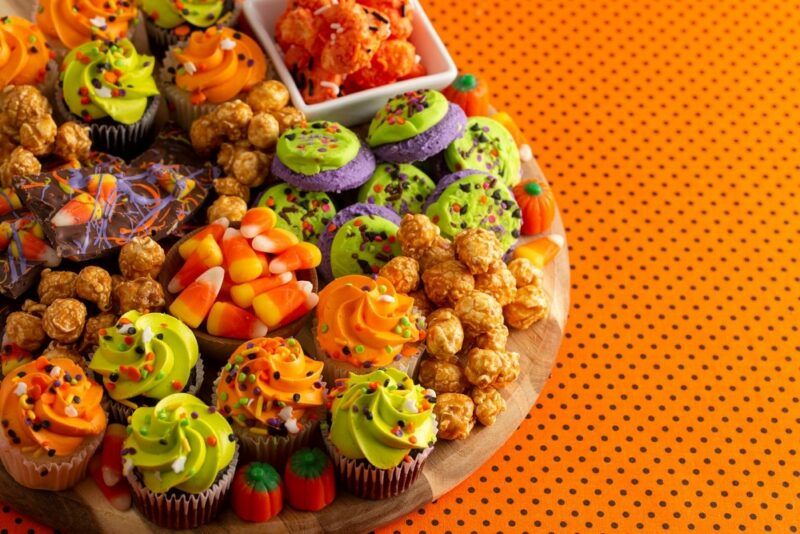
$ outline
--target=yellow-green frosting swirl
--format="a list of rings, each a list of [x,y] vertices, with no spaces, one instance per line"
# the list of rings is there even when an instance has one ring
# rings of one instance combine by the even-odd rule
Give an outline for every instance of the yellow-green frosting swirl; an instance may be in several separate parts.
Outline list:
[[[140,0],[141,9],[154,24],[160,28],[171,29],[185,23],[204,28],[216,23],[225,12],[225,0]]]
[[[229,466],[234,457],[236,445],[230,424],[213,407],[209,407],[193,395],[182,393],[177,393],[164,398],[154,407],[138,408],[131,417],[123,450],[124,470],[126,474],[135,468],[141,474],[144,485],[154,493],[164,493],[172,489],[194,494],[199,493],[211,487],[222,470]]]
[[[366,375],[353,374],[341,385],[331,391],[332,398],[330,438],[341,454],[350,459],[365,459],[376,468],[389,469],[398,466],[413,449],[426,449],[436,442],[437,425],[433,412],[434,392],[415,385],[408,375],[396,368],[383,368]]]

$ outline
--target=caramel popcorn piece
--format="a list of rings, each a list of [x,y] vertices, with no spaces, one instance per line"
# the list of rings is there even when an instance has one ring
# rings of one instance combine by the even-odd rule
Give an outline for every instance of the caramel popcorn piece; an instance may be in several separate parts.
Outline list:
[[[73,345],[67,344],[62,344],[52,341],[45,349],[41,355],[48,359],[63,358],[67,358],[83,367],[85,365],[85,361],[81,353],[77,351]]]
[[[0,132],[0,161],[7,159],[16,147],[16,145],[11,136],[1,131]]]
[[[50,154],[53,150],[57,132],[57,126],[51,115],[45,115],[36,119],[32,122],[23,124],[20,128],[19,135],[20,145],[28,150],[33,154],[39,156]]]
[[[503,355],[504,364],[493,384],[498,387],[503,387],[517,380],[521,371],[520,361],[520,357],[519,353],[507,351],[501,351],[502,357]]]
[[[501,324],[490,330],[479,335],[475,339],[475,343],[478,348],[496,350],[505,350],[507,345],[509,331],[505,324]]]
[[[13,343],[21,348],[32,352],[36,351],[42,347],[46,340],[46,333],[42,326],[42,319],[29,313],[23,312],[13,312],[6,318],[5,333],[5,338],[9,343]]]
[[[219,196],[207,210],[207,220],[210,223],[222,217],[226,217],[231,222],[241,221],[248,208],[246,203],[242,198],[233,196]]]
[[[241,198],[246,202],[249,202],[250,198],[250,189],[247,185],[242,184],[235,179],[230,177],[218,178],[213,183],[216,193],[221,196],[233,196]]]
[[[112,281],[111,276],[106,270],[96,266],[87,266],[80,271],[76,279],[75,288],[77,297],[89,302],[96,304],[101,311],[108,311],[111,307],[111,295]]]
[[[436,416],[438,424],[438,429],[437,438],[448,440],[457,440],[464,439],[468,437],[474,425],[474,411],[475,407],[472,400],[469,396],[459,393],[446,393],[437,396],[437,401],[434,407],[434,413]]]
[[[248,126],[253,117],[253,110],[244,102],[238,99],[233,101],[225,102],[218,107],[209,115],[214,124],[214,128],[224,136],[231,141],[238,141],[246,138]]]
[[[464,371],[467,380],[472,384],[479,387],[486,387],[495,383],[506,364],[506,358],[503,351],[490,350],[477,348],[473,348],[468,353]]]
[[[433,244],[429,247],[423,250],[419,255],[419,260],[420,270],[423,272],[433,266],[446,261],[455,259],[455,254],[452,242],[440,236],[435,238]]]
[[[500,262],[494,270],[481,274],[475,276],[475,289],[493,296],[501,306],[508,304],[514,300],[516,293],[517,284],[514,276],[504,263]]]
[[[40,281],[37,290],[40,302],[45,305],[49,305],[55,300],[61,298],[70,298],[75,297],[77,274],[69,271],[54,271],[50,269],[44,269],[40,276]]]
[[[223,138],[210,115],[204,115],[194,121],[190,128],[190,139],[193,147],[198,154],[207,156],[217,150],[223,142]]]
[[[19,86],[11,86],[3,91],[2,102],[0,106],[3,110],[8,125],[18,131],[25,123],[34,123],[37,119],[52,114],[52,109],[46,97],[35,87],[28,85],[23,85]]]
[[[454,242],[457,258],[465,264],[472,274],[480,274],[488,272],[501,263],[504,252],[502,245],[494,233],[482,228],[472,228],[462,232],[455,237]]]
[[[33,153],[22,147],[16,147],[11,153],[0,165],[0,184],[3,187],[11,187],[14,177],[20,175],[37,175],[41,173],[41,164]]]
[[[116,287],[114,293],[119,305],[119,313],[123,314],[131,310],[136,310],[143,314],[160,311],[166,306],[164,290],[161,284],[149,277],[142,277],[134,280],[128,280],[120,282]]]
[[[516,258],[508,264],[509,271],[513,274],[518,288],[529,285],[534,285],[541,287],[543,281],[544,275],[543,271],[537,267],[527,258]]]
[[[528,285],[517,289],[515,300],[503,308],[503,313],[506,323],[513,328],[522,329],[527,329],[540,320],[546,318],[549,312],[549,302],[546,294],[541,287],[534,285]]]
[[[438,360],[447,361],[452,361],[457,353],[461,351],[464,340],[464,332],[460,321],[453,310],[449,308],[440,308],[427,317],[427,331],[426,340],[428,353]]]
[[[503,324],[503,309],[494,297],[486,293],[478,291],[473,291],[457,301],[455,305],[455,312],[461,321],[465,329],[473,335],[478,335],[489,331]]]
[[[443,306],[457,302],[458,300],[474,291],[474,278],[463,264],[456,260],[449,260],[435,265],[424,271],[422,278],[427,296],[438,305]]]
[[[54,151],[56,155],[66,160],[76,160],[80,161],[87,158],[91,149],[91,140],[89,134],[89,128],[72,121],[63,124],[58,127],[55,142],[55,147]]]
[[[490,426],[494,424],[498,415],[506,410],[506,403],[499,391],[493,387],[490,386],[486,388],[473,388],[470,395],[475,405],[475,415],[479,422],[485,426]]]
[[[121,249],[118,261],[120,271],[125,278],[130,280],[142,277],[149,276],[155,279],[160,272],[165,260],[165,253],[163,248],[154,240],[148,236],[136,237],[124,245]]]
[[[73,298],[59,298],[50,304],[44,314],[42,321],[42,325],[47,335],[52,339],[61,343],[68,344],[76,342],[81,337],[86,320],[87,311],[85,305],[81,302]]]
[[[409,296],[414,299],[414,306],[417,312],[422,316],[426,316],[435,309],[435,305],[428,298],[424,291],[425,290],[417,290],[409,293]]]
[[[433,389],[437,394],[446,393],[461,393],[465,391],[469,385],[463,372],[460,366],[456,364],[434,360],[425,360],[420,363],[418,381],[423,387]]]
[[[427,216],[419,214],[406,214],[401,221],[397,234],[397,237],[400,243],[404,255],[414,258],[419,258],[423,251],[431,247],[439,236],[440,230]]]
[[[37,302],[31,299],[26,299],[21,308],[21,311],[28,313],[37,317],[42,317],[47,307],[47,305]]]
[[[285,85],[276,80],[267,80],[258,83],[251,89],[247,96],[247,103],[251,108],[254,113],[271,112],[276,112],[283,109],[288,105],[290,97],[289,92]]]
[[[379,275],[391,281],[396,290],[400,293],[408,294],[417,289],[420,281],[419,274],[419,265],[417,261],[412,258],[404,256],[398,256],[393,258],[382,267],[379,271]]]
[[[277,143],[280,133],[280,124],[276,118],[271,114],[266,112],[256,113],[250,122],[247,132],[247,140],[255,147],[262,150],[269,150],[274,148]]]
[[[104,328],[109,328],[115,325],[118,317],[112,313],[100,313],[100,314],[89,318],[86,323],[83,335],[78,346],[78,351],[85,353],[91,350],[99,344],[99,340],[98,331]]]
[[[274,116],[278,121],[280,126],[280,133],[282,134],[286,130],[305,123],[306,117],[304,113],[293,107],[283,107],[285,108],[272,112]]]
[[[257,187],[261,185],[265,182],[269,175],[272,156],[259,151],[242,151],[237,154],[232,163],[228,171],[237,181],[249,187]]]

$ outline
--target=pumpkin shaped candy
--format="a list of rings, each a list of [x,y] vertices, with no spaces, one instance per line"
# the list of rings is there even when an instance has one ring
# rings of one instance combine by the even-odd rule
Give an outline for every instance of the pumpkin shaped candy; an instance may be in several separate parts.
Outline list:
[[[521,234],[526,235],[534,235],[547,231],[550,227],[554,218],[556,206],[552,191],[546,182],[533,179],[528,179],[521,182],[513,188],[514,195],[522,213],[522,221]]]
[[[258,522],[264,522],[279,514],[283,506],[283,484],[277,471],[270,465],[266,463],[254,462],[241,467],[236,471],[233,482],[231,499],[232,507],[239,518],[245,521]]]
[[[332,503],[336,495],[335,477],[332,463],[326,454],[316,448],[304,448],[295,452],[288,461],[285,471],[285,478],[288,504],[297,510],[318,511]]]
[[[460,106],[468,117],[479,116],[488,116],[490,107],[488,86],[472,74],[464,74],[458,76],[451,86],[447,87],[443,92],[446,98],[451,102]]]

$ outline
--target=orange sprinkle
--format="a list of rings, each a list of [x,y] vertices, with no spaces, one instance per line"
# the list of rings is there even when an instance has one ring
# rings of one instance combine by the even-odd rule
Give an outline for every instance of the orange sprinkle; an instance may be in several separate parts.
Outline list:
[[[195,91],[197,92],[193,92],[190,98],[190,102],[193,104],[198,105],[204,103],[207,99],[206,95],[203,92],[199,91]]]
[[[116,84],[118,80],[117,76],[114,72],[110,71],[105,71],[103,75],[104,79],[108,82],[112,84]]]
[[[361,220],[356,220],[354,223],[355,226],[358,227],[362,225],[363,224]]]
[[[174,32],[177,36],[182,37],[188,35],[190,31],[190,28],[186,25],[182,25],[174,29]]]
[[[417,438],[413,435],[409,437],[409,442],[412,444],[416,444],[417,442]]]
[[[212,435],[207,437],[206,442],[209,446],[213,447],[217,445],[217,441],[216,437]]]
[[[183,386],[180,381],[176,380],[175,379],[172,383],[173,390],[180,391],[183,389]]]

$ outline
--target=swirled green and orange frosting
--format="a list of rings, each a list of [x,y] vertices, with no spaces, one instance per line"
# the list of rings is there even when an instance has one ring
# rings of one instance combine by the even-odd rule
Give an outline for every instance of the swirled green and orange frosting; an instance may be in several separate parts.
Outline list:
[[[271,430],[284,430],[291,434],[301,431],[306,412],[323,406],[325,402],[323,385],[321,375],[323,364],[305,355],[299,342],[293,339],[275,338],[256,338],[242,345],[236,350],[222,370],[216,391],[217,407],[233,424],[250,429],[253,433],[265,435]]]
[[[9,443],[33,454],[46,454],[50,456],[67,456],[78,450],[86,439],[103,433],[107,425],[106,415],[100,403],[103,395],[102,387],[85,375],[84,371],[74,362],[67,358],[57,358],[50,360],[44,357],[39,358],[15,369],[13,374],[6,376],[0,386],[0,421],[3,433]]]
[[[216,24],[225,13],[225,0],[140,0],[141,7],[146,16],[158,27],[166,29],[172,29],[187,23],[197,27],[204,28]]]
[[[112,40],[126,38],[131,25],[137,24],[138,12],[135,0],[39,0],[36,18],[38,24],[46,35],[61,42],[66,47],[72,49],[94,39]]]
[[[198,360],[199,354],[197,341],[193,333],[183,322],[169,315],[158,313],[141,314],[135,310],[124,314],[113,328],[101,329],[98,333],[99,346],[93,355],[89,368],[103,377],[104,384],[110,398],[136,408],[129,400],[139,396],[161,399],[184,389]]]
[[[154,493],[164,493],[172,489],[194,494],[200,493],[212,486],[221,470],[229,466],[235,454],[235,439],[229,422],[212,406],[208,406],[195,396],[184,393],[177,393],[164,398],[154,407],[143,407],[136,410],[129,420],[128,435],[123,448],[123,469],[126,474],[135,469],[142,478],[143,484]]]
[[[45,79],[49,62],[54,56],[47,44],[43,33],[37,26],[26,20],[15,16],[5,16],[0,19],[0,88],[10,85],[29,85],[42,83]]]
[[[417,325],[417,317],[413,310],[414,301],[411,297],[397,292],[390,281],[382,277],[370,277],[362,275],[349,275],[335,279],[319,293],[320,300],[317,309],[317,342],[330,358],[346,361],[355,366],[364,368],[385,366],[400,358],[414,354],[417,350],[416,344],[421,338],[421,332]]]
[[[171,53],[180,65],[175,76],[176,87],[191,93],[193,102],[199,104],[207,101],[216,104],[230,100],[240,93],[249,91],[254,85],[265,78],[267,67],[266,56],[254,40],[240,32],[226,27],[213,27],[203,31],[193,32],[187,41],[178,47],[172,49]]]
[[[61,69],[61,80],[64,99],[70,111],[87,122],[108,117],[122,124],[133,124],[140,120],[148,107],[150,98],[159,94],[153,75],[155,61],[153,57],[139,54],[132,43],[126,39],[116,41],[93,41],[85,43],[70,51],[64,59]]]
[[[394,368],[384,368],[365,375],[352,374],[330,393],[332,399],[331,414],[330,439],[342,455],[350,459],[365,459],[374,466],[381,469],[389,469],[397,466],[416,449],[420,450],[433,446],[436,440],[437,426],[433,408],[435,393],[416,384],[403,372]]]

